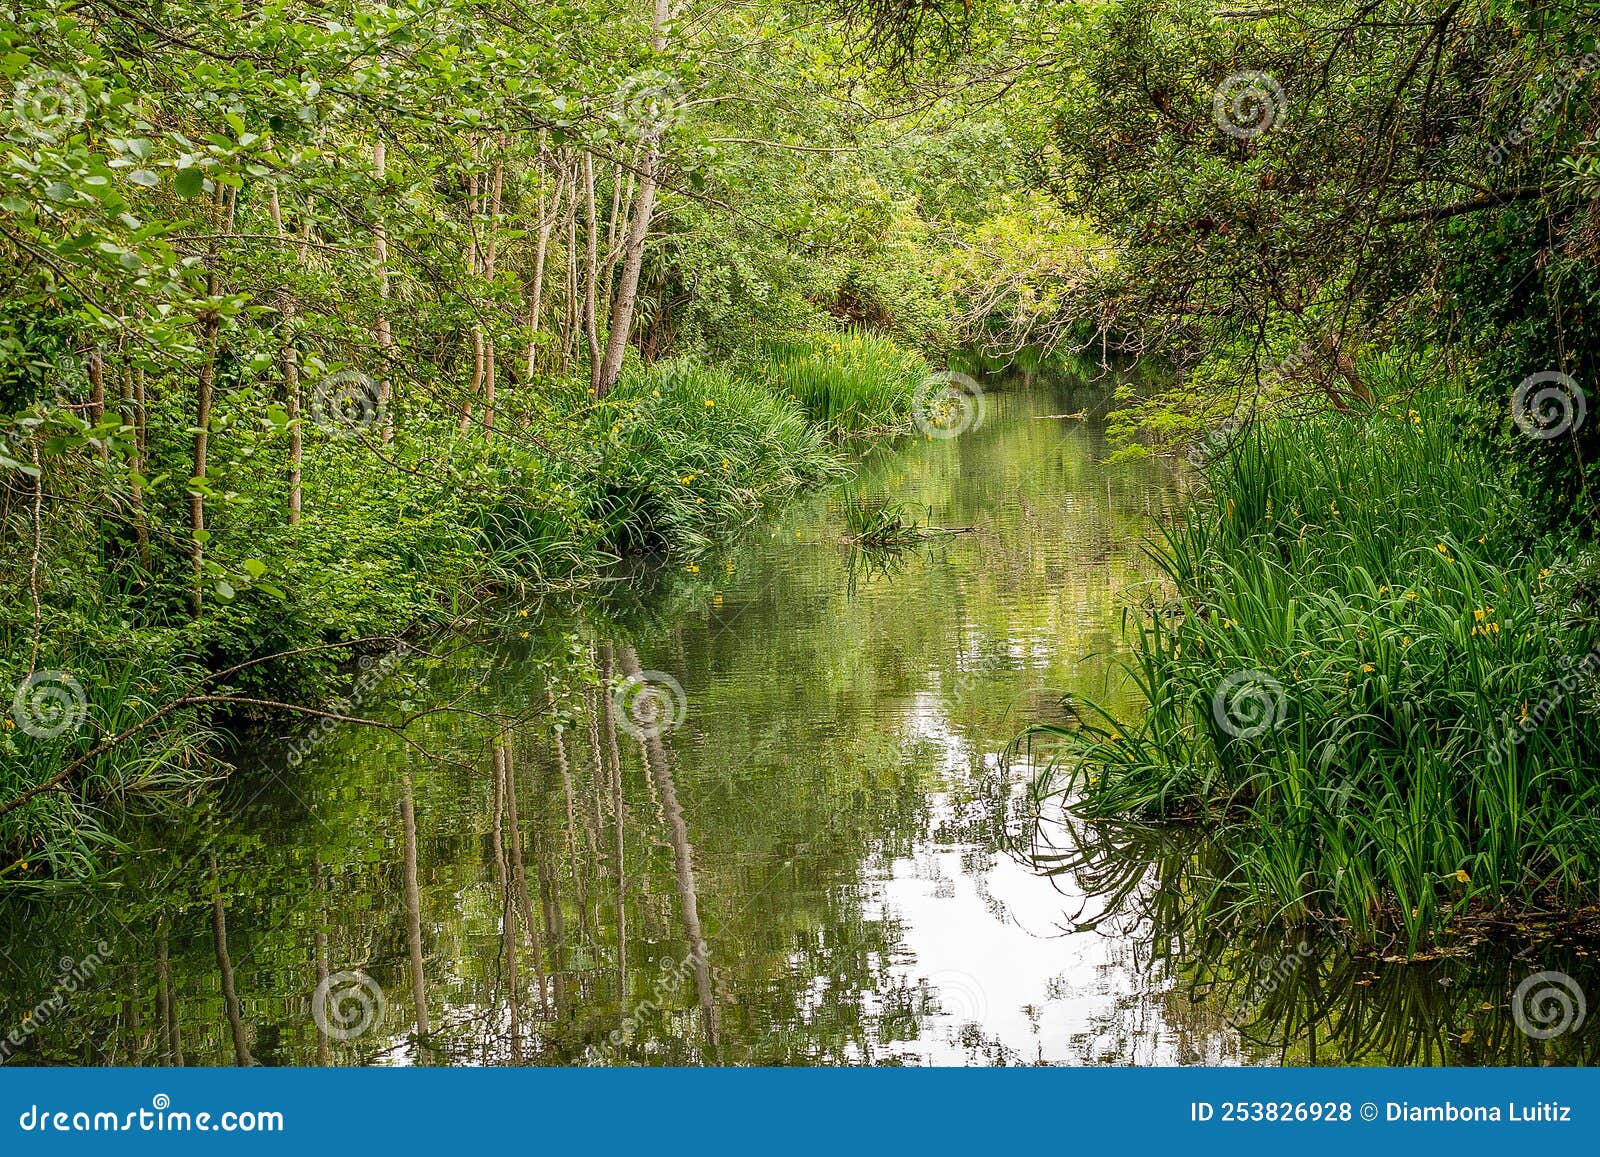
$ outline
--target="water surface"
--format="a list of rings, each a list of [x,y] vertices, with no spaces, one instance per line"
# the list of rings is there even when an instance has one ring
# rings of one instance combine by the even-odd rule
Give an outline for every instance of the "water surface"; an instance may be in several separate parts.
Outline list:
[[[1559,967],[1600,993],[1582,946],[1549,946],[1537,960],[1489,950],[1400,967],[1349,956],[1324,943],[1197,936],[1173,915],[1207,851],[1193,834],[1091,832],[1033,815],[1025,785],[1048,755],[1012,744],[1030,721],[1065,722],[1064,696],[1123,704],[1121,611],[1154,581],[1139,540],[1186,500],[1182,475],[1158,460],[1108,467],[1099,425],[1069,416],[1100,396],[1082,384],[1010,382],[990,393],[984,425],[953,440],[916,440],[872,453],[850,486],[817,495],[696,563],[648,570],[603,596],[571,604],[488,607],[466,634],[395,662],[366,661],[362,710],[391,719],[426,710],[404,734],[351,727],[265,736],[226,789],[171,816],[127,825],[128,850],[107,889],[0,900],[5,1025],[23,1025],[15,1062],[114,1064],[1144,1064],[1325,1062],[1464,1063],[1594,1059],[1591,1028],[1540,1043],[1515,1030],[1507,994],[1536,965]],[[934,526],[971,529],[886,560],[865,560],[842,542],[841,502],[855,492],[913,503]],[[608,691],[636,669],[667,691],[673,726],[639,732]]]

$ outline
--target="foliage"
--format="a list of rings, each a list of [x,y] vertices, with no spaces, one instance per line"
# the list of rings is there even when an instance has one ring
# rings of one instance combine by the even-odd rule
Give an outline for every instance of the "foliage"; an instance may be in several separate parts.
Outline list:
[[[1135,678],[1147,705],[1144,717],[1122,721],[1103,714],[1062,735],[1075,753],[1058,767],[1059,788],[1087,815],[1207,815],[1230,825],[1230,863],[1205,902],[1268,922],[1338,919],[1365,942],[1393,927],[1413,949],[1483,907],[1591,904],[1600,853],[1595,714],[1600,707],[1593,657],[1600,621],[1586,574],[1595,565],[1540,529],[1530,496],[1494,469],[1486,444],[1496,416],[1454,390],[1432,387],[1350,414],[1268,422],[1247,430],[1206,467],[1212,504],[1191,511],[1168,530],[1156,555],[1177,597],[1134,613]]]

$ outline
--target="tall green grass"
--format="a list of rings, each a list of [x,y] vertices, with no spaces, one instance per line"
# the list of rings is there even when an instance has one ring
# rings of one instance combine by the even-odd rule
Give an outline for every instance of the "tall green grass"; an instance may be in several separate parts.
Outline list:
[[[768,370],[773,386],[796,399],[810,418],[840,432],[852,433],[901,427],[909,420],[914,391],[932,372],[932,367],[921,354],[903,349],[887,338],[861,331],[850,331],[770,346]]]
[[[1049,729],[1067,743],[1050,783],[1080,815],[1202,818],[1228,826],[1231,866],[1196,897],[1217,912],[1270,922],[1336,921],[1364,941],[1395,933],[1413,950],[1470,916],[1510,907],[1571,909],[1595,902],[1600,881],[1600,739],[1593,677],[1569,677],[1600,639],[1592,583],[1566,543],[1538,536],[1529,498],[1509,482],[1485,448],[1494,415],[1474,413],[1447,391],[1435,390],[1363,413],[1271,422],[1250,432],[1204,470],[1212,498],[1167,529],[1153,551],[1176,593],[1128,615],[1135,657],[1130,671],[1147,706],[1141,719],[1121,721],[1097,711],[1078,729]]]

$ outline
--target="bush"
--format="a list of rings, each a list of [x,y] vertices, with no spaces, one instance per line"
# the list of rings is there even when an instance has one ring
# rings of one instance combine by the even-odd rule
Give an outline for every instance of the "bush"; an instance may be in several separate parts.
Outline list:
[[[1485,446],[1497,417],[1437,388],[1357,414],[1273,421],[1248,431],[1204,469],[1213,500],[1171,526],[1154,554],[1177,589],[1175,600],[1137,612],[1133,675],[1148,707],[1142,720],[1124,725],[1100,713],[1077,731],[1056,730],[1070,745],[1053,782],[1087,816],[1200,817],[1238,824],[1231,871],[1215,882],[1207,903],[1268,921],[1328,918],[1346,922],[1362,940],[1398,926],[1413,949],[1471,911],[1552,900],[1570,908],[1594,901],[1600,872],[1600,730],[1596,730],[1594,589],[1562,541],[1537,535],[1532,498],[1509,481]]]

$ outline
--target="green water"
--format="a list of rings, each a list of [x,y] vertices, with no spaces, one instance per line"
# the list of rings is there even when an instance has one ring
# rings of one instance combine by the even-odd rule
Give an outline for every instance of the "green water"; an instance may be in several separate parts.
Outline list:
[[[404,734],[351,727],[260,736],[227,787],[172,815],[125,823],[126,851],[106,888],[0,899],[0,975],[15,1064],[635,1064],[1509,1062],[1594,1059],[1593,1026],[1540,1043],[1515,1029],[1508,993],[1527,972],[1558,967],[1600,993],[1582,948],[1552,947],[1538,960],[1490,951],[1403,967],[1349,957],[1324,944],[1197,937],[1174,915],[1195,868],[1213,854],[1191,836],[1084,831],[1032,813],[1025,785],[1047,754],[1011,746],[1029,721],[1064,721],[1064,694],[1119,703],[1120,612],[1151,580],[1138,540],[1186,499],[1182,475],[1159,461],[1107,468],[1097,425],[1061,416],[1095,400],[1093,390],[1016,383],[990,393],[984,425],[955,439],[914,441],[873,453],[850,488],[816,496],[695,564],[644,570],[597,599],[484,609],[463,633],[394,662],[368,661],[361,713],[411,720]],[[975,529],[869,565],[841,541],[843,498],[859,491],[917,504],[935,526]],[[611,692],[632,669],[664,673],[679,687],[641,705]]]

